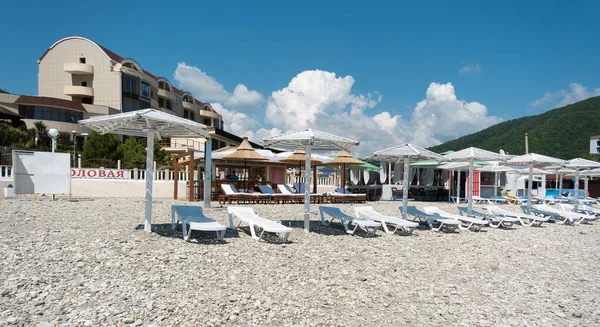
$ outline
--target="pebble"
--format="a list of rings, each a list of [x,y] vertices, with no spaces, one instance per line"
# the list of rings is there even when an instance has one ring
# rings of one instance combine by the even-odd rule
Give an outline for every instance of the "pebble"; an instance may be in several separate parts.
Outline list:
[[[214,233],[194,233],[191,242],[181,240],[181,229],[171,230],[170,205],[190,203],[161,198],[153,207],[153,234],[140,230],[144,208],[139,199],[96,199],[76,202],[40,200],[23,199],[0,201],[0,263],[0,326],[223,326],[371,326],[522,325],[526,322],[537,322],[541,325],[598,325],[600,313],[596,307],[600,276],[597,264],[600,260],[600,224],[573,226],[549,224],[543,228],[517,227],[509,230],[487,228],[484,232],[438,233],[418,228],[411,237],[378,233],[375,238],[358,231],[355,236],[346,234],[338,221],[325,228],[314,217],[308,237],[301,231],[303,205],[251,205],[260,216],[294,227],[288,244],[269,234],[262,243],[251,239],[247,226],[235,231],[228,230],[224,243],[215,242]],[[373,202],[367,204],[384,214],[398,217],[400,202]],[[226,210],[212,207],[203,213],[228,226]],[[410,202],[418,207],[433,205],[457,214],[455,204]],[[339,204],[343,212],[353,214],[355,204]],[[518,211],[520,207],[507,205],[504,209]],[[555,276],[586,276],[560,279]],[[21,227],[27,218],[27,230]],[[474,205],[481,212],[485,206]]]

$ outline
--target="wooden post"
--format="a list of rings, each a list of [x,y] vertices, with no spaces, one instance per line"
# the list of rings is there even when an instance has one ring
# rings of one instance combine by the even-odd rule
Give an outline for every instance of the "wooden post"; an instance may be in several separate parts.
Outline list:
[[[193,151],[189,151],[189,179],[189,202],[194,201],[194,165],[193,167],[194,161],[194,156]]]
[[[177,200],[178,194],[178,158],[176,157],[173,159],[174,163],[174,200]]]
[[[313,166],[313,192],[311,193],[317,193],[317,167],[315,166]]]

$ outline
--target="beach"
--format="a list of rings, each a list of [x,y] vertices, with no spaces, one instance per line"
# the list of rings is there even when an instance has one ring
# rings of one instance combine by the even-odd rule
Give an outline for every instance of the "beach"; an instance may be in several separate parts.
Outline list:
[[[195,234],[191,243],[181,239],[181,229],[171,231],[171,204],[198,205],[190,202],[167,200],[154,204],[152,233],[143,232],[144,205],[139,198],[59,200],[32,199],[0,200],[0,326],[399,326],[588,326],[600,324],[600,224],[568,226],[549,223],[537,228],[517,226],[509,230],[486,228],[481,232],[440,233],[425,229],[417,229],[412,236],[388,235],[379,230],[376,237],[346,234],[338,222],[326,227],[320,226],[316,214],[311,220],[311,234],[305,235],[302,229],[302,204],[251,205],[259,215],[295,228],[287,244],[270,237],[267,242],[258,242],[250,237],[247,228],[227,231],[224,244],[217,242],[213,234]],[[384,214],[399,216],[400,201],[366,203]],[[228,226],[226,208],[205,209],[206,215]],[[419,208],[432,204],[457,214],[456,205],[445,202],[411,202]],[[353,204],[336,205],[353,216]],[[519,211],[519,206],[503,205],[505,209]],[[318,211],[318,205],[311,205],[311,211]]]

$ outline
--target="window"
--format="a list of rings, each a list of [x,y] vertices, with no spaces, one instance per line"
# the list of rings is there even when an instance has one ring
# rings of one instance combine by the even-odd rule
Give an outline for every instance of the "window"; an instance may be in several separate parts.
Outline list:
[[[166,100],[166,109],[171,110],[172,110],[172,102],[170,100]]]
[[[86,59],[85,57],[81,57],[80,56],[79,61],[81,64],[85,64],[86,63]]]
[[[193,121],[195,121],[195,116],[194,112],[189,112],[189,119]]]
[[[159,97],[158,100],[158,104],[160,108],[164,108],[165,106],[164,102],[166,101],[164,99]]]
[[[185,119],[189,118],[189,112],[186,110],[184,110],[184,118],[187,118]]]
[[[87,87],[87,82],[86,81],[82,81],[81,84],[81,86],[86,87]]]
[[[211,123],[211,119],[207,118],[204,118],[203,120],[203,124],[207,126],[212,126]]]
[[[36,119],[52,121],[66,122],[74,124],[83,119],[83,113],[78,111],[71,110],[59,108],[40,106],[35,106],[19,105],[19,114],[28,119]]]
[[[216,127],[220,126],[219,121],[218,119],[214,119],[213,121],[213,125],[210,126],[214,126]]]

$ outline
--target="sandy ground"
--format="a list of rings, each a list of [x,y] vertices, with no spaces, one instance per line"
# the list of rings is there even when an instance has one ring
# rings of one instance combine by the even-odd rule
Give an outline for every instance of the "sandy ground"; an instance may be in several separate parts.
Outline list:
[[[600,224],[571,226],[547,224],[540,228],[519,226],[508,230],[487,228],[480,232],[440,233],[420,228],[412,236],[388,235],[378,232],[376,237],[345,234],[340,224],[322,227],[315,216],[308,236],[301,229],[302,205],[252,205],[260,215],[295,228],[288,243],[255,241],[249,236],[248,229],[227,232],[224,244],[217,243],[212,234],[194,234],[200,238],[188,243],[181,239],[181,229],[174,233],[170,228],[170,205],[189,203],[166,200],[154,206],[154,234],[139,230],[143,219],[143,204],[137,199],[96,199],[77,202],[21,199],[0,201],[0,326],[313,326],[590,326],[600,324]],[[398,215],[400,202],[377,202],[369,204],[384,214]],[[206,209],[206,215],[227,225],[225,208]],[[415,206],[435,205],[458,214],[454,204],[414,202]],[[353,214],[353,204],[339,205],[347,213]],[[519,207],[506,205],[507,209],[516,211]]]

